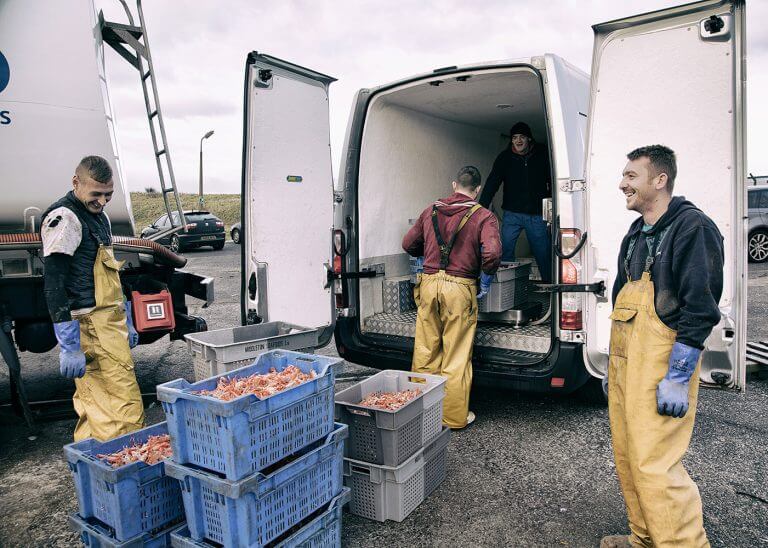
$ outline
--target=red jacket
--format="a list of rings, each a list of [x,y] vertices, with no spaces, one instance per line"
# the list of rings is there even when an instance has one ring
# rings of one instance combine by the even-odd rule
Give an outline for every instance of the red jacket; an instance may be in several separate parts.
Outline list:
[[[456,237],[446,272],[451,275],[471,279],[479,277],[481,268],[487,274],[494,274],[500,263],[502,250],[498,222],[494,214],[482,207],[472,215]],[[424,256],[424,272],[430,274],[438,272],[440,265],[440,252],[432,223],[432,204],[421,213],[414,225],[403,238],[402,247],[411,256]],[[468,209],[478,203],[464,194],[455,193],[449,197],[435,202],[438,208],[438,223],[443,240],[448,243]],[[482,244],[482,257],[480,250]]]

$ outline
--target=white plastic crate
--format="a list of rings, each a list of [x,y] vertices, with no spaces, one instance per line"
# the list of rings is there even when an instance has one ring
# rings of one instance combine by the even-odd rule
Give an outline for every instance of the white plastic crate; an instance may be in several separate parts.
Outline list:
[[[233,370],[252,364],[255,359],[264,352],[275,349],[310,352],[317,346],[317,330],[283,322],[269,322],[264,323],[189,334],[185,335],[189,351],[193,355],[194,376],[195,382],[215,376],[223,375]]]
[[[344,486],[351,488],[352,498],[350,504],[351,513],[370,519],[382,522],[386,520],[402,521],[426,499],[440,484],[446,478],[447,468],[447,453],[451,430],[445,427],[438,437],[430,444],[423,448],[401,465],[396,467],[381,466],[350,459],[344,459]]]

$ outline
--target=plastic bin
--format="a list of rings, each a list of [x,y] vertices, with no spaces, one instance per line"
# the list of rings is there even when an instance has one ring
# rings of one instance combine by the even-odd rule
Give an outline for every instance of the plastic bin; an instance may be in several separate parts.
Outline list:
[[[307,445],[325,437],[333,430],[334,367],[341,359],[288,351],[270,351],[259,356],[254,364],[231,372],[227,377],[240,377],[267,373],[272,368],[281,371],[289,365],[296,365],[305,373],[314,370],[318,376],[314,379],[264,399],[249,394],[229,401],[193,394],[194,391],[213,389],[217,385],[218,377],[190,384],[182,378],[157,386],[157,395],[165,411],[174,453],[173,460],[178,463],[195,465],[207,470],[220,473],[230,480],[237,480],[267,467],[296,452]]]
[[[287,532],[268,545],[272,548],[333,548],[341,546],[342,509],[344,505],[348,503],[351,498],[350,490],[345,488],[342,493],[334,498],[324,511],[315,517],[311,516],[299,524],[297,532]],[[171,535],[171,545],[176,548],[208,548],[214,545],[204,541],[196,541],[191,539],[188,527],[184,525],[174,531]]]
[[[270,322],[261,324],[242,326],[184,335],[193,360],[195,382],[219,375],[223,375],[235,369],[252,364],[256,357],[266,351],[277,349],[296,351],[315,348],[317,344],[317,330],[282,322]]]
[[[446,477],[447,465],[447,450],[450,437],[450,429],[444,428],[438,438],[398,467],[379,466],[364,462],[348,459],[344,459],[344,484],[352,490],[350,509],[352,513],[363,517],[382,522],[386,520],[402,521],[430,495]]]
[[[478,301],[478,312],[503,312],[514,308],[526,302],[529,284],[528,280],[531,267],[531,263],[522,263],[513,262],[509,263],[502,263],[493,280],[487,295]]]
[[[109,530],[94,522],[90,522],[81,518],[75,514],[71,514],[68,518],[70,529],[80,534],[80,539],[84,546],[88,548],[164,548],[171,545],[171,533],[179,527],[177,524],[153,535],[146,533],[125,541],[119,541],[109,535]]]
[[[165,461],[151,466],[139,461],[116,468],[97,458],[97,454],[109,454],[134,443],[143,443],[151,436],[169,433],[166,423],[160,423],[155,425],[114,439],[103,443],[91,438],[65,446],[64,451],[69,467],[73,474],[79,507],[79,516],[84,519],[95,518],[109,531],[108,535],[119,541],[125,541],[146,533],[154,533],[182,521],[184,517],[180,488],[177,481],[165,475]]]
[[[441,433],[442,424],[442,406],[445,393],[445,379],[440,376],[392,370],[385,370],[337,394],[335,399],[336,419],[350,426],[350,437],[345,456],[349,458],[387,466],[398,466]],[[396,411],[381,410],[358,405],[370,393],[378,391],[390,392],[416,388],[422,390],[421,394]]]
[[[181,482],[189,535],[195,541],[210,541],[228,546],[260,546],[270,542],[328,503],[342,491],[343,444],[349,433],[346,425],[336,424],[333,432],[324,440],[316,443],[299,452],[295,459],[274,471],[265,474],[256,473],[239,481],[225,480],[212,473],[201,471],[174,463],[168,463],[167,473]]]

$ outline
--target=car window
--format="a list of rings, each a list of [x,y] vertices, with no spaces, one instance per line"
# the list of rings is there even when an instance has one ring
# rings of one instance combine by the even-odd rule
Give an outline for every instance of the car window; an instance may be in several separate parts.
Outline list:
[[[760,197],[757,208],[758,207],[762,209],[768,209],[768,190],[763,190],[758,193]]]
[[[154,226],[159,227],[164,226],[167,220],[167,215],[163,215],[154,222]]]
[[[178,211],[177,213],[176,211],[172,216],[174,226],[178,226],[180,224]]]

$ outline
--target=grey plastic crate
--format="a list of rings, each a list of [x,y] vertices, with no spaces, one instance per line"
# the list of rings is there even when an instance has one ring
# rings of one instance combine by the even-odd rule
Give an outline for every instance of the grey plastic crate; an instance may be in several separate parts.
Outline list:
[[[317,330],[283,322],[269,322],[265,323],[230,328],[184,335],[193,358],[195,382],[227,373],[235,369],[249,365],[260,355],[269,350],[279,349],[297,351],[313,351],[317,344]]]
[[[381,466],[350,459],[344,459],[344,485],[351,488],[352,496],[350,507],[351,513],[370,519],[382,522],[386,520],[402,521],[430,495],[446,477],[448,444],[451,430],[445,427],[435,440],[398,467]]]
[[[531,263],[502,263],[495,276],[487,295],[478,301],[478,312],[503,312],[525,303],[527,299]]]
[[[445,379],[440,376],[393,370],[385,370],[335,395],[336,420],[348,424],[350,434],[345,450],[345,457],[379,465],[396,466],[402,464],[426,444],[430,443],[440,433],[442,426],[442,406],[445,393]],[[394,411],[382,410],[358,405],[368,394],[379,391],[391,392],[420,388],[422,393],[399,409]]]

